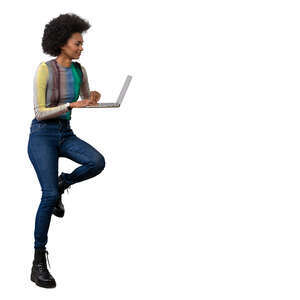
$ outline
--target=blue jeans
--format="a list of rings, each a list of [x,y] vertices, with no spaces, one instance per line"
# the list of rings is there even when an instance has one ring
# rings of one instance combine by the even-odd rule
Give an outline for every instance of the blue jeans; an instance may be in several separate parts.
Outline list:
[[[62,172],[63,181],[70,185],[89,179],[101,173],[105,166],[105,161],[103,155],[93,147],[76,136],[70,126],[70,120],[65,120],[56,118],[38,121],[35,117],[31,123],[30,131],[27,150],[29,158],[34,168],[41,186],[42,194],[41,200],[36,214],[34,236],[34,248],[45,248],[48,240],[48,231],[50,224],[52,213],[59,196],[58,187],[58,157],[66,157],[82,165],[69,174]]]

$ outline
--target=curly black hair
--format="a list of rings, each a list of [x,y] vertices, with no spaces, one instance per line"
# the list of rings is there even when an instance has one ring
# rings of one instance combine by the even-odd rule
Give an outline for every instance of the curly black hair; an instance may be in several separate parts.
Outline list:
[[[73,33],[77,33],[77,32],[81,33],[87,31],[91,26],[89,22],[81,18],[75,14],[68,13],[66,14],[61,14],[56,18],[52,19],[45,27],[44,32],[42,39],[42,46],[44,53],[48,54],[52,56],[58,56],[61,52],[61,47],[64,46]]]

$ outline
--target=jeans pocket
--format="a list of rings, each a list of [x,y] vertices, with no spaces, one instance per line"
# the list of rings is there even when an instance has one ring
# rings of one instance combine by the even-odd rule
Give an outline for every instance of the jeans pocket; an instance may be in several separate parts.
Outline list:
[[[36,124],[32,124],[30,128],[30,133],[32,133],[36,132],[40,130],[47,125],[45,124],[47,123],[34,123]]]

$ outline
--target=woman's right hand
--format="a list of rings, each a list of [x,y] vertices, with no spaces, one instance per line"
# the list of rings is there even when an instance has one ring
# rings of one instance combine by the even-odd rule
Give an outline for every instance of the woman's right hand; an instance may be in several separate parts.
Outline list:
[[[74,101],[76,102],[71,102],[70,105],[71,108],[75,108],[84,107],[89,105],[94,104],[94,101],[90,99],[82,99],[84,100]]]

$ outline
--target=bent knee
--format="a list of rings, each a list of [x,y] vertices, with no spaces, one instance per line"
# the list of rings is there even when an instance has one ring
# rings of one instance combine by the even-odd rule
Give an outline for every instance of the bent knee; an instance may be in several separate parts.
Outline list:
[[[105,160],[102,154],[98,153],[100,154],[98,155],[97,156],[94,160],[92,164],[93,164],[93,168],[97,174],[101,173],[105,167]]]

